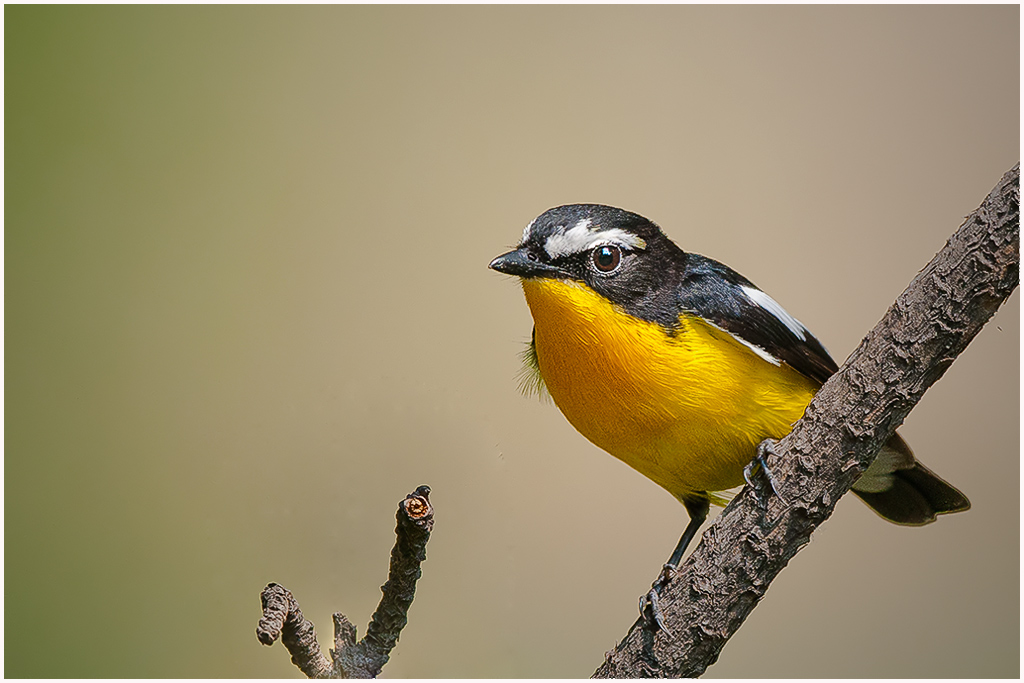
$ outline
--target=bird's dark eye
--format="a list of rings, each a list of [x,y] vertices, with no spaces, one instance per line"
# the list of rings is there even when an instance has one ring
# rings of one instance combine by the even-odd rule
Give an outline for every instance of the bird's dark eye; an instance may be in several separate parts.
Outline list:
[[[592,253],[592,260],[595,267],[602,272],[609,272],[613,271],[619,266],[621,259],[621,249],[616,246],[605,245],[595,248]]]

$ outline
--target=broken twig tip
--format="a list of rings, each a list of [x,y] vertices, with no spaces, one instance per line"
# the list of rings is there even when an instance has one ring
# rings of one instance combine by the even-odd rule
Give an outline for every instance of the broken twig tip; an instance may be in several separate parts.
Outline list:
[[[410,519],[415,520],[419,520],[432,515],[432,507],[429,502],[428,498],[430,491],[429,487],[424,485],[419,487],[403,501],[403,508]]]

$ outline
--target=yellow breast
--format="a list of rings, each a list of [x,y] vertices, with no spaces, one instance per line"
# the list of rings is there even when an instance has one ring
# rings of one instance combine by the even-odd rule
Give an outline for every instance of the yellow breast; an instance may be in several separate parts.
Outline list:
[[[743,467],[752,459],[760,440],[785,436],[818,389],[818,384],[785,365],[771,364],[728,334],[691,315],[680,316],[680,329],[672,336],[659,325],[632,317],[583,284],[549,279],[525,279],[522,284],[535,324],[535,340],[539,370],[550,394],[569,422],[591,442],[627,463],[678,497],[688,492],[719,491],[741,484]]]

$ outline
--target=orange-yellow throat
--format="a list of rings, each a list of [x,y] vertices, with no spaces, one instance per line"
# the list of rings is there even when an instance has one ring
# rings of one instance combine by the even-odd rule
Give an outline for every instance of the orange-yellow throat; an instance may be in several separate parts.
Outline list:
[[[672,335],[658,324],[634,318],[582,283],[540,278],[523,280],[523,289],[534,320],[536,352],[540,374],[552,398],[570,423],[591,442],[628,464],[678,497],[688,493],[725,490],[743,483],[743,468],[754,457],[757,445],[766,438],[781,438],[792,428],[820,385],[784,364],[772,364],[727,333],[694,316],[681,314],[679,329]]]

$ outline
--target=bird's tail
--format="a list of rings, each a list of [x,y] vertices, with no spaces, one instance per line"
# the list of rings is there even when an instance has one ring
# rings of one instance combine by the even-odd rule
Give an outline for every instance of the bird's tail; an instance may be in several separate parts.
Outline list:
[[[896,524],[919,526],[933,522],[939,514],[960,512],[970,508],[970,502],[960,491],[939,477],[917,461],[908,445],[898,434],[894,434],[885,445],[872,464],[853,487],[853,491],[872,509],[882,517]]]

